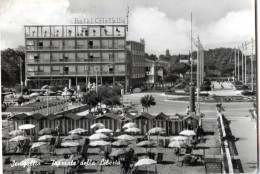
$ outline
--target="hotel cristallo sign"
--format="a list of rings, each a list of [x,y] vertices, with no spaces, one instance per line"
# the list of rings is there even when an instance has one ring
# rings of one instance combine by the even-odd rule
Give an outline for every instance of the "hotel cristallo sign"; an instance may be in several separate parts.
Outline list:
[[[125,24],[127,23],[125,18],[123,17],[111,18],[113,17],[109,18],[105,18],[101,17],[99,18],[74,18],[74,24]]]

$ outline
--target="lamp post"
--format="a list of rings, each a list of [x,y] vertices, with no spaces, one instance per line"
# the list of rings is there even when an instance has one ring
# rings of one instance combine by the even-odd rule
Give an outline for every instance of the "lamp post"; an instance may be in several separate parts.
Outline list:
[[[20,57],[20,63],[19,61],[20,67],[20,76],[21,90],[21,95],[23,95],[23,86],[22,73],[22,57]]]

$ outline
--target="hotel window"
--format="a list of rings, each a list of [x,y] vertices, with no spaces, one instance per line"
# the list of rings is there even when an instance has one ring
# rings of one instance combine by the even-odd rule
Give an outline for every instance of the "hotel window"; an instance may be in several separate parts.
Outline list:
[[[38,66],[38,71],[40,72],[44,72],[44,66]]]
[[[51,69],[53,71],[60,71],[60,67],[58,66],[52,66]]]

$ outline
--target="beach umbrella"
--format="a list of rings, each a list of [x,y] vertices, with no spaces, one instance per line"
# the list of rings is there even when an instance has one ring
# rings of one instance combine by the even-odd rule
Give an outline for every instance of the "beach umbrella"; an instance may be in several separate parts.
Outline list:
[[[126,129],[131,128],[136,128],[137,126],[135,123],[131,122],[127,123],[122,127]]]
[[[186,147],[186,143],[178,141],[173,141],[167,146],[170,147],[175,148],[179,148]]]
[[[136,140],[136,138],[132,136],[128,135],[121,135],[117,137],[117,139],[122,140],[129,141]]]
[[[38,164],[44,162],[40,159],[36,158],[28,158],[24,160],[19,163],[23,166],[33,166],[33,165],[37,166]]]
[[[36,142],[34,143],[33,143],[31,148],[35,148],[39,147],[43,145],[47,145],[46,144],[45,142]]]
[[[162,132],[166,132],[164,131],[166,130],[160,127],[156,127],[151,129],[147,132],[149,133],[152,134],[158,134]]]
[[[100,129],[105,128],[104,124],[100,123],[96,123],[92,125],[91,126],[92,130],[94,128],[99,128]]]
[[[194,136],[197,134],[192,130],[183,130],[185,131],[181,131],[179,134],[181,135],[191,137],[189,136]]]
[[[174,136],[176,137],[173,137],[169,140],[171,141],[175,141],[173,140],[179,141],[183,141],[187,140],[187,137],[181,136]]]
[[[35,92],[33,93],[32,93],[28,96],[31,98],[40,96],[39,95],[39,93]]]
[[[112,151],[109,155],[111,157],[116,157],[117,156],[126,154],[128,152],[124,149],[120,149]]]
[[[138,143],[137,142],[136,146],[141,147],[150,147],[155,145],[157,143],[153,141],[142,141]]]
[[[109,129],[105,128],[103,128],[98,130],[97,129],[96,133],[112,133],[113,131]]]
[[[23,124],[25,125],[20,125],[18,128],[22,130],[25,129],[31,129],[35,127],[35,125],[29,124]]]
[[[129,144],[125,141],[121,140],[118,140],[114,142],[113,141],[112,146],[117,147],[124,147],[128,145]]]
[[[158,163],[156,161],[148,158],[144,158],[144,159],[137,160],[139,161],[135,163],[135,167],[142,166],[146,166]]]
[[[96,141],[92,142],[88,145],[93,146],[105,146],[110,144],[111,143],[101,140]]]
[[[14,130],[10,132],[9,131],[8,135],[13,136],[23,135],[25,133],[21,130]]]
[[[80,128],[76,128],[78,129],[75,129],[69,132],[69,134],[80,134],[86,132],[87,132],[87,130]]]
[[[65,142],[61,143],[61,146],[66,147],[74,147],[79,146],[79,143],[73,142]]]
[[[150,134],[157,134],[157,140],[158,142],[159,133],[164,132],[165,132],[165,129],[164,129],[160,127],[156,127],[151,129],[147,132]]]
[[[73,135],[70,135],[64,138],[66,140],[77,140],[82,139],[82,137],[76,134],[71,134]]]
[[[145,147],[146,148],[146,152],[148,147],[150,147],[148,148],[155,147],[156,146],[156,142],[152,141],[142,141],[136,144],[137,147]]]
[[[136,127],[132,128],[129,128],[125,130],[125,132],[132,133],[136,133],[142,131],[138,128],[134,128]]]
[[[56,130],[52,128],[45,128],[41,130],[40,130],[38,134],[39,135],[50,135],[57,132],[56,131]]]
[[[15,142],[22,141],[30,138],[23,136],[17,136],[9,140],[11,142]]]
[[[182,131],[178,134],[185,136],[186,136],[188,137],[189,145],[190,143],[189,137],[194,136],[197,134],[192,130],[185,130],[183,131]]]
[[[44,135],[40,137],[39,136],[38,141],[49,141],[54,137],[51,135]]]
[[[108,138],[108,136],[104,134],[100,133],[97,133],[92,135],[88,138],[91,140],[97,140],[104,139]]]

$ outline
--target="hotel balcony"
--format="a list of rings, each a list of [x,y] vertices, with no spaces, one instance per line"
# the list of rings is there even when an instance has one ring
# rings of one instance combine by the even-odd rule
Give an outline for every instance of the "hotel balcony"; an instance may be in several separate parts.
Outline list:
[[[85,59],[79,58],[81,59],[61,59],[39,60],[31,60],[31,59],[26,62],[28,65],[35,64],[71,64],[69,63],[74,64],[90,64],[103,63],[105,64],[113,62],[115,64],[125,63],[125,58],[111,58],[107,59],[97,58],[89,58]]]
[[[25,36],[27,38],[39,38],[43,39],[46,38],[50,38],[54,39],[56,38],[60,39],[61,38],[101,38],[99,37],[106,38],[114,38],[116,37],[121,38],[125,37],[125,35],[124,33],[112,32],[100,32],[102,33],[96,32],[90,32],[86,34],[86,33],[79,32],[79,33],[72,32],[66,31],[64,33],[60,32],[52,32],[54,33],[47,32],[43,32],[35,33],[37,32],[26,33]]]
[[[127,73],[124,71],[97,71],[99,72],[93,71],[62,71],[64,72],[56,71],[52,71],[50,72],[28,72],[26,73],[27,77],[36,77],[53,76],[76,76],[96,76],[96,74],[100,76],[100,75],[105,76],[123,76]]]
[[[38,47],[34,45],[28,45],[30,46],[26,46],[26,51],[62,51],[79,50],[123,50],[125,49],[125,45],[122,45],[106,46],[95,45],[91,46],[59,46],[38,46]]]

